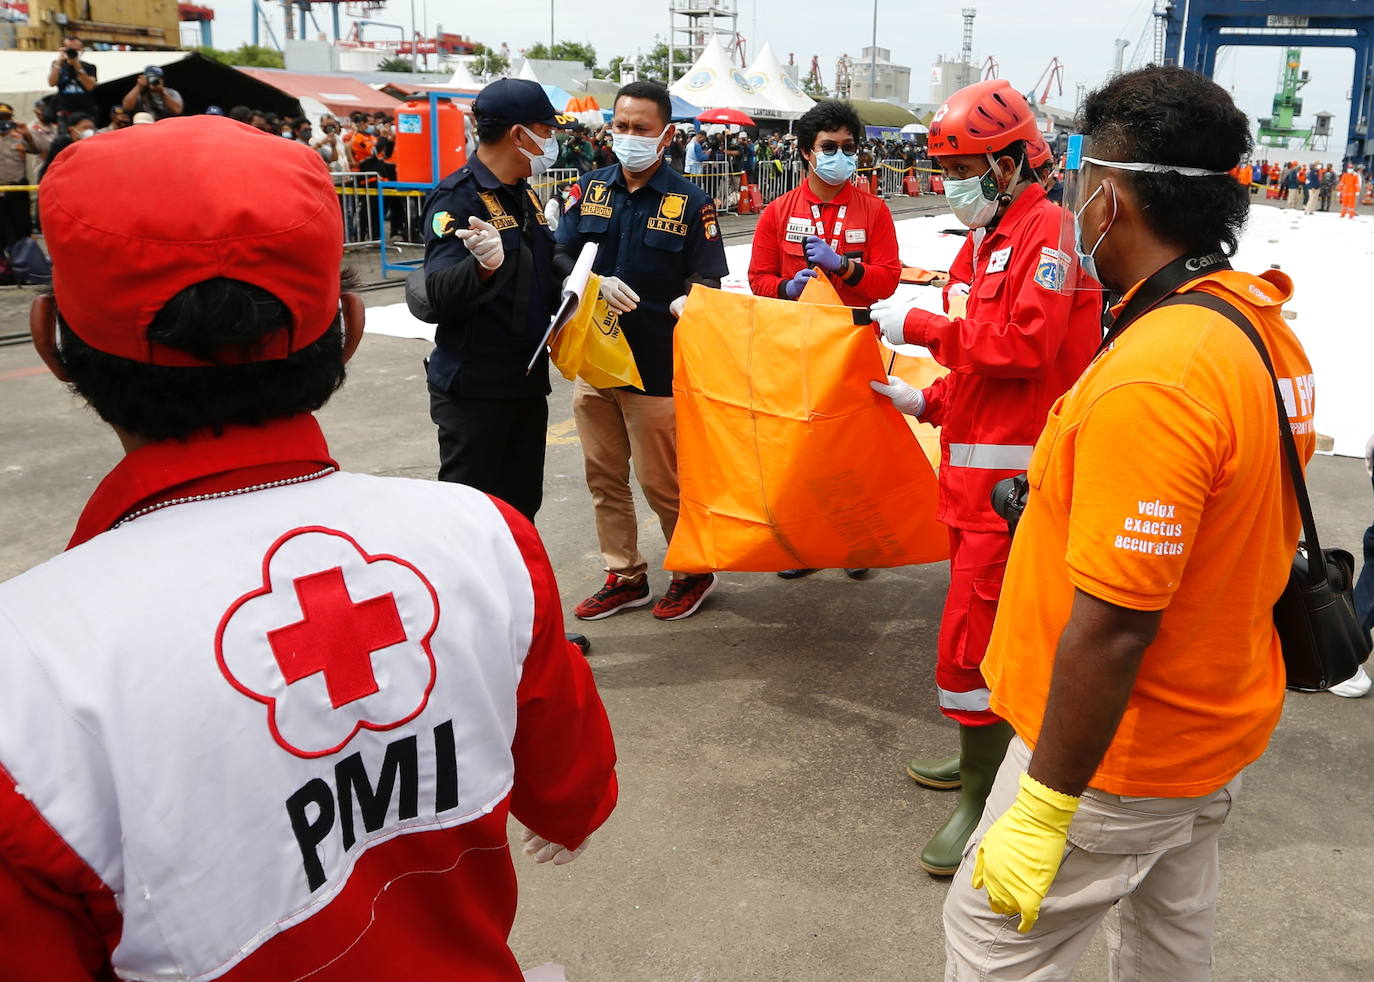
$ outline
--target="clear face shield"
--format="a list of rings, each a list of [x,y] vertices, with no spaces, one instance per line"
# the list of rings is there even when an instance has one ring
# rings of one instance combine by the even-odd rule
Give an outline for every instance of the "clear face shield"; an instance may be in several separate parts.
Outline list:
[[[1113,190],[1102,185],[1103,169],[1093,165],[1087,151],[1088,139],[1080,134],[1069,136],[1060,176],[1062,184],[1060,239],[1059,250],[1063,271],[1061,292],[1094,291],[1101,289],[1096,274],[1095,252],[1110,231],[1117,204]],[[1087,229],[1083,228],[1083,215],[1089,204],[1100,203],[1103,195],[1107,196],[1105,213],[1094,206],[1092,215],[1099,221],[1089,221]]]

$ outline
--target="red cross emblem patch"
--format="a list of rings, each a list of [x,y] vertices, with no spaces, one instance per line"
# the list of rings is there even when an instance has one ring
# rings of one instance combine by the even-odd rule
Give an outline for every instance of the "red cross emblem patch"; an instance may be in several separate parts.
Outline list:
[[[341,750],[360,729],[388,730],[415,718],[424,709],[435,680],[435,662],[430,645],[439,617],[438,596],[427,578],[412,564],[392,555],[369,555],[347,534],[322,527],[295,529],[272,544],[263,560],[261,586],[235,600],[222,618],[216,636],[216,654],[221,671],[236,691],[266,706],[268,726],[276,743],[301,758],[323,756]]]

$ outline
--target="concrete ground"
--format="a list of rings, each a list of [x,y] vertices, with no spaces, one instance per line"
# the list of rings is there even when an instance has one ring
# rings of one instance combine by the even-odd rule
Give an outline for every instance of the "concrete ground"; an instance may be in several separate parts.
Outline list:
[[[863,583],[829,570],[790,584],[770,575],[729,573],[698,616],[672,625],[655,622],[646,608],[585,626],[596,647],[590,658],[616,733],[620,757],[621,805],[576,864],[553,869],[516,856],[523,896],[511,943],[523,966],[560,963],[572,982],[651,980],[936,980],[943,968],[940,910],[947,882],[927,877],[915,863],[920,846],[954,804],[952,794],[917,789],[902,773],[908,755],[952,750],[955,731],[936,711],[931,678],[946,569],[933,566],[876,571]],[[1216,950],[1216,982],[1353,982],[1374,977],[1374,781],[1374,701],[1292,694],[1268,754],[1252,768],[1222,841],[1223,892]],[[0,578],[12,575],[62,549],[84,499],[119,455],[110,433],[44,372],[28,346],[0,347],[0,527],[6,531]],[[337,456],[349,469],[382,475],[433,476],[436,455],[421,366],[423,342],[369,336],[352,364],[349,382],[321,415]],[[562,587],[566,611],[603,579],[566,382],[554,376],[544,509],[539,522]],[[1325,543],[1355,551],[1374,508],[1361,461],[1322,456],[1310,468],[1311,487]],[[22,330],[23,290],[0,293],[0,334]],[[656,570],[665,544],[641,499],[645,550]],[[1074,979],[1105,979],[1105,954],[1096,941]],[[397,302],[398,289],[369,293],[369,303]],[[666,586],[667,573],[653,573],[656,594]]]

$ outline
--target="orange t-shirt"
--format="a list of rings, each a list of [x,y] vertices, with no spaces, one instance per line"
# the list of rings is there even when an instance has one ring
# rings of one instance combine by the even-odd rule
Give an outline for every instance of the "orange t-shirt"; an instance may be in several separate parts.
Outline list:
[[[1029,463],[1030,500],[1016,533],[991,641],[981,669],[992,692],[991,706],[1033,748],[1041,730],[1058,642],[1068,620],[1076,589],[1121,608],[1164,612],[1157,638],[1146,651],[1122,721],[1090,786],[1105,792],[1134,796],[1189,797],[1212,793],[1262,754],[1282,709],[1286,674],[1270,610],[1285,586],[1302,524],[1279,445],[1273,384],[1250,340],[1229,320],[1203,307],[1169,306],[1145,314],[1096,359],[1053,409]],[[1228,300],[1255,324],[1275,364],[1300,452],[1308,460],[1314,449],[1312,368],[1280,313],[1293,288],[1286,274],[1270,270],[1260,277],[1237,271],[1217,271],[1190,285]]]

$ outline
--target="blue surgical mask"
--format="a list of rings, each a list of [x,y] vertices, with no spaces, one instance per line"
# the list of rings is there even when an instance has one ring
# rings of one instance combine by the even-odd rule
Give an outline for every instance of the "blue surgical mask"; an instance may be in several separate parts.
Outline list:
[[[628,173],[639,173],[651,167],[661,159],[662,151],[658,145],[663,136],[662,132],[656,136],[640,136],[616,133],[612,133],[612,148],[618,160]]]
[[[814,155],[814,170],[818,177],[828,185],[839,186],[850,180],[854,174],[857,166],[856,157],[837,150],[829,155],[818,151]]]
[[[1111,219],[1091,249],[1085,251],[1084,247],[1081,217],[1088,206],[1101,192],[1104,185],[1099,185],[1082,207],[1075,212],[1074,219],[1075,251],[1081,267],[1085,273],[1093,279],[1102,282],[1095,263],[1095,254],[1109,232],[1117,213],[1117,205],[1114,187],[1112,191],[1113,208]]]

